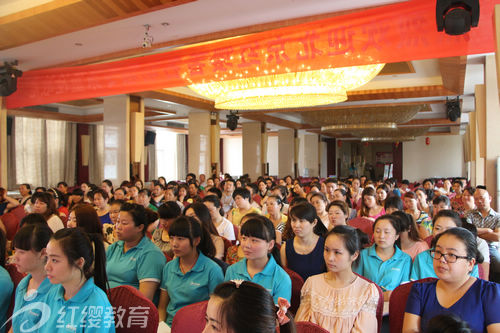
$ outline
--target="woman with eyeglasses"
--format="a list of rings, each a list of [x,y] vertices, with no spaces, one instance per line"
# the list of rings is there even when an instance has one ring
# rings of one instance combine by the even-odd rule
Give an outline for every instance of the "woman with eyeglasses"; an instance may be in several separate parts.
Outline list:
[[[455,314],[468,323],[473,332],[500,332],[500,324],[500,285],[473,277],[470,274],[476,263],[481,263],[483,259],[477,247],[476,239],[472,233],[463,228],[451,228],[438,236],[435,248],[431,252],[433,259],[433,266],[439,280],[425,283],[414,283],[407,301],[403,325],[403,333],[422,332],[427,332],[430,319],[439,314]]]
[[[431,249],[421,252],[415,257],[410,274],[410,280],[417,280],[430,277],[436,278],[437,276],[433,266],[434,262],[431,255],[431,251],[434,246],[438,236],[449,229],[457,227],[462,227],[462,221],[457,213],[451,210],[442,210],[434,216],[433,221],[434,228],[433,229],[433,236],[434,238],[431,243]],[[478,269],[476,264],[470,274],[474,277],[478,277]]]

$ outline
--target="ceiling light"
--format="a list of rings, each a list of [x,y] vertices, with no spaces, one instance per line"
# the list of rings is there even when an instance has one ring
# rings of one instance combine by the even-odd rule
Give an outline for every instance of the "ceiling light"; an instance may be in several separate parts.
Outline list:
[[[347,132],[359,130],[377,130],[384,129],[386,130],[397,129],[397,124],[394,122],[369,122],[371,123],[348,124],[330,125],[321,127],[321,132]]]
[[[301,72],[270,75],[215,82],[190,85],[189,87],[200,95],[213,99],[215,103],[215,107],[219,109],[270,109],[311,106],[338,103],[347,100],[347,91],[362,86],[374,78],[383,68],[384,64],[369,65],[318,70]]]

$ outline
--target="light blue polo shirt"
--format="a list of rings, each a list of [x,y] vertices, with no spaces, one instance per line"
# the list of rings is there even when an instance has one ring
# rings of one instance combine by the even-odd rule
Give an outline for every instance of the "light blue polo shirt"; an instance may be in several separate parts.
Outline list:
[[[31,290],[29,295],[26,294],[29,283],[31,279],[31,274],[29,274],[20,281],[16,289],[15,296],[15,307],[14,305],[13,316],[18,310],[25,309],[32,304],[38,302],[45,302],[48,292],[52,289],[60,286],[51,284],[48,278],[45,278],[35,292]],[[25,332],[39,323],[43,314],[41,308],[34,308],[27,311],[20,311],[18,315],[12,318],[12,327],[14,333],[20,333]]]
[[[399,286],[401,284],[409,281],[412,260],[410,256],[402,251],[396,246],[394,255],[384,262],[376,253],[376,244],[361,251],[360,262],[355,272],[369,279],[380,286],[384,292],[392,290]]]
[[[161,281],[163,267],[165,266],[166,260],[165,256],[157,246],[151,242],[149,238],[143,237],[137,245],[124,253],[124,241],[118,241],[110,245],[106,252],[106,269],[110,288],[123,285],[129,285],[139,289],[139,283],[148,281],[160,283]]]
[[[224,276],[220,266],[200,252],[199,256],[193,268],[185,274],[182,273],[179,266],[179,259],[178,257],[167,263],[163,270],[161,289],[167,291],[169,298],[169,302],[167,308],[167,315],[166,322],[171,327],[173,318],[177,311],[183,307],[200,301],[208,300],[210,295],[218,284],[223,282]]]
[[[105,292],[94,284],[94,278],[89,278],[74,297],[66,301],[64,298],[64,289],[61,285],[57,285],[49,291],[45,302],[50,309],[50,316],[47,322],[40,328],[38,332],[45,333],[64,333],[68,332],[77,333],[115,333],[115,327],[113,309]]]
[[[433,259],[430,254],[430,249],[420,253],[416,256],[411,269],[410,280],[414,281],[429,277],[438,278],[434,270],[433,265]],[[470,276],[478,278],[479,277],[477,263],[473,268],[472,272]]]
[[[275,304],[278,304],[278,298],[281,297],[287,299],[290,303],[291,297],[292,286],[290,277],[276,262],[273,256],[271,255],[268,262],[262,271],[258,273],[251,278],[247,270],[247,259],[245,258],[234,264],[228,267],[224,281],[235,280],[244,280],[256,283],[262,286],[270,292],[274,300]]]
[[[11,298],[14,287],[13,283],[9,274],[7,270],[0,266],[0,328],[3,324],[9,318],[6,318],[8,308],[11,302]],[[0,329],[0,333],[5,333],[5,325]]]

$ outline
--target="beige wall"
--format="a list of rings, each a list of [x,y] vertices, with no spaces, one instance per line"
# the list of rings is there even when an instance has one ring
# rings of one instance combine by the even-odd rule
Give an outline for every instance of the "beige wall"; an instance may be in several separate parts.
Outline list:
[[[465,176],[465,166],[463,158],[463,139],[461,135],[446,135],[442,136],[430,136],[430,145],[425,145],[425,137],[418,137],[415,141],[403,142],[403,178],[412,181],[420,181],[426,178],[433,177],[461,177]]]
[[[203,174],[208,175],[210,174],[211,154],[211,129],[210,114],[207,112],[190,112],[189,115],[188,157],[188,172],[195,173],[196,175]]]

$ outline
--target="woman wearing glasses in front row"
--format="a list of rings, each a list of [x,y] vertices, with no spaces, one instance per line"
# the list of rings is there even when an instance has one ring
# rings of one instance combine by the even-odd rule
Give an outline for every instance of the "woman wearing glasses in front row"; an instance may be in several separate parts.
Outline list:
[[[426,283],[415,283],[412,287],[406,306],[403,327],[403,333],[420,332],[426,332],[428,328],[428,321],[436,315],[445,314],[455,314],[468,323],[473,332],[500,332],[500,324],[500,285],[473,277],[470,274],[475,264],[482,262],[482,255],[478,252],[476,239],[472,233],[463,228],[451,228],[438,236],[435,248],[431,252],[434,268],[439,280]]]

